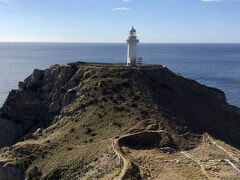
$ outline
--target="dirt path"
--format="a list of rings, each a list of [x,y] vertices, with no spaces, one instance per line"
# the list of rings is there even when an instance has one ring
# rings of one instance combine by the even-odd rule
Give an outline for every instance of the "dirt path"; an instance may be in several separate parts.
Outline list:
[[[157,140],[161,133],[166,133],[168,132],[157,130],[159,131],[145,131],[138,133],[125,135],[119,138],[114,140],[112,146],[115,153],[119,159],[120,163],[122,167],[122,170],[118,178],[122,180],[129,179],[175,179],[192,179],[196,178],[213,180],[218,179],[221,175],[228,176],[233,179],[238,179],[240,172],[239,167],[234,163],[239,163],[239,159],[231,152],[225,148],[221,146],[211,137],[207,134],[203,134],[203,143],[207,141],[214,145],[210,148],[214,148],[215,145],[219,150],[216,151],[221,154],[220,151],[222,151],[229,156],[231,160],[227,159],[219,159],[212,157],[216,159],[205,159],[204,154],[208,147],[199,147],[204,149],[199,149],[197,155],[200,154],[199,159],[193,154],[189,151],[182,151],[175,154],[175,159],[170,159],[171,156],[167,156],[166,154],[160,154],[160,151],[156,152],[150,151],[144,152],[144,148],[140,147],[143,140],[145,142],[152,141],[155,137]],[[147,100],[151,99],[149,95],[151,93],[144,87],[144,81],[138,73],[136,73],[136,77],[141,90],[145,99]],[[216,166],[220,166],[222,172],[212,172],[211,169],[213,165],[208,162],[213,162],[215,161],[221,165],[214,165]],[[220,163],[225,162],[230,166],[228,168],[232,167],[237,174],[233,175],[232,171],[226,170],[225,165]],[[130,146],[138,145],[135,143],[139,143],[139,148],[134,149]],[[150,102],[152,108],[157,109],[151,101]],[[150,144],[154,145],[155,142],[149,142]],[[152,149],[157,149],[155,145]],[[152,153],[155,155],[150,155],[147,153]],[[160,122],[155,122],[158,124]],[[148,174],[145,176],[143,175]]]
[[[239,158],[238,158],[231,152],[222,146],[217,143],[212,137],[207,134],[204,134],[203,136],[203,140],[205,144],[207,140],[218,148],[230,157],[234,162],[233,162],[232,161],[228,159],[224,159],[224,161],[228,163],[237,173],[238,174],[240,175],[240,171],[239,167],[235,164],[233,163],[235,162],[238,163],[240,162]]]
[[[234,164],[240,161],[234,154],[225,148],[219,145],[214,139],[209,136],[203,135],[203,143],[193,150],[177,152],[173,154],[166,153],[162,153],[155,147],[150,148],[146,149],[139,147],[134,149],[134,141],[141,145],[142,141],[148,141],[147,138],[152,139],[157,138],[163,133],[167,133],[164,131],[144,131],[144,132],[132,134],[125,135],[119,138],[114,140],[112,145],[115,153],[118,157],[122,168],[121,174],[115,179],[122,179],[120,180],[131,179],[169,179],[173,178],[184,179],[188,178],[192,179],[196,178],[214,180],[219,179],[220,176],[223,179],[240,179],[240,171],[238,165]],[[226,155],[221,155],[224,157],[221,159],[217,158],[222,154],[222,150]],[[215,151],[216,155],[212,156],[211,153],[214,153]],[[231,160],[227,159],[227,155],[228,155]],[[209,140],[213,144],[208,144]],[[209,155],[205,154],[209,151]],[[155,142],[153,140],[150,144]]]
[[[211,137],[207,134],[204,134],[203,137],[205,142],[207,138],[211,143],[217,147],[225,153],[233,160],[236,162],[240,162],[239,158],[238,158],[232,153],[225,148],[220,145]]]
[[[214,180],[217,178],[212,178],[205,169],[205,167],[201,162],[201,161],[189,153],[185,151],[181,151],[182,154],[188,158],[192,160],[198,164],[200,166],[202,174],[206,176],[209,180]]]
[[[113,141],[113,149],[115,153],[118,157],[121,162],[122,168],[121,175],[120,173],[119,179],[129,179],[127,178],[136,179],[141,179],[140,175],[140,171],[138,167],[131,159],[128,154],[125,153],[122,148],[124,146],[128,147],[128,141],[130,141],[129,145],[131,146],[131,144],[134,140],[140,138],[138,137],[142,137],[143,138],[142,141],[143,141],[147,140],[145,139],[144,138],[148,138],[148,134],[151,138],[152,136],[152,142],[148,142],[153,144],[154,140],[154,136],[156,139],[159,135],[160,138],[160,133],[167,133],[164,131],[159,130],[157,131],[146,131],[138,133],[131,134],[125,135]]]

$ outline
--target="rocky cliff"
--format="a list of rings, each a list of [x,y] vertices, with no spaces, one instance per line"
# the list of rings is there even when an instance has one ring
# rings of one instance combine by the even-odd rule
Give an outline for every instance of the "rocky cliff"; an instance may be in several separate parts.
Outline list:
[[[75,95],[75,92],[70,88],[74,88],[79,83],[80,77],[74,77],[78,69],[73,63],[69,65],[57,65],[53,66],[46,70],[39,70],[35,69],[31,75],[23,82],[19,82],[19,89],[11,91],[6,101],[0,111],[0,125],[4,128],[0,133],[0,147],[3,147],[7,145],[10,145],[18,141],[23,139],[25,135],[32,133],[39,128],[44,128],[48,127],[56,115],[58,115],[63,108],[70,103],[72,99]]]
[[[129,179],[133,178],[140,179],[158,177],[153,175],[154,171],[147,173],[148,169],[141,166],[145,156],[144,152],[150,149],[169,149],[176,157],[184,151],[204,152],[205,145],[198,150],[207,137],[217,140],[222,143],[222,149],[227,150],[221,153],[221,148],[215,152],[217,157],[232,154],[232,163],[239,164],[240,109],[228,104],[222,91],[202,85],[193,80],[187,79],[161,66],[143,66],[138,69],[130,69],[121,65],[91,64],[79,62],[65,65],[55,65],[45,70],[34,70],[31,76],[19,84],[19,89],[11,91],[6,101],[0,111],[0,164],[0,178],[9,179],[66,179],[88,178],[93,179],[109,179],[116,178]],[[205,176],[216,177],[210,173],[188,171],[180,172],[172,167],[170,175],[185,178],[192,176],[200,178]],[[161,155],[151,151],[156,160]],[[134,153],[138,150],[143,154],[141,158]],[[123,162],[125,170],[120,173]],[[125,156],[130,150],[132,155]],[[126,163],[132,165],[133,171]],[[183,162],[182,169],[187,166]],[[232,173],[230,177],[235,177]],[[119,159],[122,163],[118,163]]]

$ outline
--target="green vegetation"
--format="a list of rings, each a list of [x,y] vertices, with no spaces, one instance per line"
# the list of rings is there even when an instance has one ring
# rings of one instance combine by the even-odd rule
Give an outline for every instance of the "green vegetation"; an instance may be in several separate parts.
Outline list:
[[[224,93],[218,90],[204,86],[192,80],[186,79],[161,66],[144,66],[139,69],[129,69],[125,67],[103,66],[84,64],[86,65],[75,65],[57,66],[46,73],[44,83],[40,81],[39,86],[45,83],[50,88],[48,79],[50,74],[55,71],[57,79],[51,83],[59,85],[46,92],[44,102],[37,100],[39,107],[44,103],[48,112],[50,108],[54,114],[50,114],[49,123],[45,121],[47,128],[39,129],[34,133],[26,134],[19,140],[28,139],[12,146],[0,149],[0,158],[7,162],[9,166],[21,167],[26,173],[26,179],[45,179],[49,180],[62,179],[111,179],[118,176],[122,169],[122,164],[119,160],[121,152],[126,156],[135,154],[136,158],[141,154],[143,158],[139,159],[138,163],[144,167],[148,163],[155,161],[157,166],[162,165],[154,156],[159,153],[158,148],[169,149],[173,148],[175,152],[192,150],[201,143],[203,135],[206,131],[224,140],[231,142],[237,146],[239,137],[239,113],[238,109],[230,106],[226,102]],[[17,112],[21,114],[23,119],[28,112],[28,100],[25,108],[19,108],[17,103]],[[139,148],[150,145],[155,149],[151,149],[153,161],[149,160],[149,152]],[[31,111],[31,116],[34,120],[35,111]],[[40,98],[45,85],[38,94]],[[41,109],[35,112],[41,115]],[[53,97],[48,103],[48,96]],[[119,148],[115,147],[117,143],[119,141]],[[137,167],[132,172],[138,172]],[[143,175],[149,171],[144,170]],[[30,97],[33,90],[30,89]],[[21,110],[27,110],[24,114]],[[65,79],[66,83],[60,82]],[[137,147],[135,150],[130,147]],[[155,170],[149,167],[150,171]],[[11,96],[8,101],[12,101]],[[11,107],[15,107],[14,102]]]
[[[193,149],[200,141],[201,137],[196,134],[205,132],[207,126],[215,133],[216,124],[215,119],[223,118],[221,122],[225,122],[225,112],[221,117],[216,109],[225,106],[221,93],[217,94],[211,89],[176,75],[167,69],[157,65],[154,69],[148,70],[146,66],[139,70],[120,67],[80,66],[74,72],[72,79],[74,83],[70,84],[72,92],[75,98],[70,104],[63,108],[59,114],[55,117],[50,126],[34,134],[35,138],[18,143],[13,146],[1,149],[0,152],[0,157],[7,161],[9,165],[17,165],[25,170],[27,179],[81,179],[110,179],[119,175],[121,169],[119,160],[113,149],[113,140],[130,133],[142,132],[145,130],[161,130],[171,135],[163,136],[160,142],[160,146],[170,146],[177,150]],[[237,137],[236,132],[232,137]],[[193,93],[193,90],[201,93]],[[212,111],[214,113],[202,113]],[[212,130],[210,125],[214,125]]]
[[[83,77],[76,89],[78,95],[76,100],[64,109],[60,115],[56,117],[51,126],[44,130],[36,141],[31,141],[20,143],[8,151],[13,154],[10,163],[17,163],[27,169],[27,177],[30,179],[38,179],[41,177],[52,179],[59,177],[63,179],[74,179],[82,176],[86,178],[84,174],[91,168],[91,164],[96,162],[96,170],[95,174],[89,174],[88,177],[95,176],[102,177],[120,170],[117,162],[105,171],[101,165],[106,160],[101,160],[102,157],[117,160],[112,151],[112,139],[126,133],[129,129],[137,123],[142,114],[137,108],[145,109],[143,100],[139,97],[140,91],[138,85],[134,79],[134,72],[126,69],[113,69],[85,67],[80,67],[75,76]]]

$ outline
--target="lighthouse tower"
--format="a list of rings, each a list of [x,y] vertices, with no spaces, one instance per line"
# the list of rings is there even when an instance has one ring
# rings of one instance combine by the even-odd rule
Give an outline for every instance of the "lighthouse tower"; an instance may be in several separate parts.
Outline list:
[[[127,65],[130,66],[136,66],[137,64],[137,43],[139,43],[139,39],[138,41],[136,34],[136,30],[132,27],[129,32],[129,36],[127,40],[128,46],[128,50]]]

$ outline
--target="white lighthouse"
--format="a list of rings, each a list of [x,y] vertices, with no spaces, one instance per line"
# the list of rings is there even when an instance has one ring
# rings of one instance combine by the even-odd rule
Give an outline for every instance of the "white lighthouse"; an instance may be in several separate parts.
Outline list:
[[[137,56],[137,44],[139,43],[139,39],[138,41],[136,34],[136,30],[132,27],[129,32],[129,36],[127,40],[128,46],[128,50],[127,65],[130,66],[136,66],[137,64],[138,57]]]

